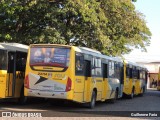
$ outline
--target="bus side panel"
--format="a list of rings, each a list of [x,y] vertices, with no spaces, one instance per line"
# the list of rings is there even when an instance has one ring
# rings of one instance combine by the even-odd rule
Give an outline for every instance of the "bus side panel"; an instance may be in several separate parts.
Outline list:
[[[82,53],[76,52],[73,50],[71,59],[70,63],[71,61],[71,65],[74,65],[70,68],[72,68],[72,73],[74,74],[71,74],[75,76],[73,76],[74,90],[73,101],[80,102],[84,102],[86,98],[86,88],[85,86],[87,85],[84,74],[84,66],[85,68],[84,55]]]
[[[129,96],[132,92],[133,87],[135,87],[135,79],[134,78],[130,78],[129,89]]]
[[[135,93],[136,95],[140,94],[141,88],[141,84],[139,79],[135,79]]]
[[[85,60],[84,59],[84,55],[83,53],[76,51],[76,50],[75,48],[76,53],[75,51],[72,55],[73,55],[72,63],[73,67],[71,68],[74,68],[73,73],[74,77],[75,75],[74,80],[75,80],[74,83],[74,92],[73,101],[80,102],[84,102],[89,101],[87,102],[91,101],[89,99],[90,94],[89,96],[90,82],[89,84],[90,80],[88,79],[90,79],[88,75],[87,75],[90,71],[90,62]]]
[[[94,77],[92,75],[90,85],[90,95],[92,95],[92,92],[95,87],[96,89],[96,82]],[[91,98],[90,96],[90,100],[91,102]]]
[[[80,102],[84,101],[84,94],[83,96],[84,88],[84,76],[75,76],[74,87],[74,98],[73,96],[74,100],[75,101]]]
[[[105,89],[106,93],[105,96],[106,94],[106,99],[110,99],[111,95],[111,88],[112,90],[110,83],[109,85],[109,81],[106,77],[105,85],[106,91]]]
[[[91,77],[88,77],[86,81],[85,79],[85,85],[84,98],[85,103],[86,102],[90,102],[91,96]]]
[[[28,96],[29,91],[30,90],[26,88],[25,86],[26,82],[25,84],[26,78],[26,77],[29,73],[29,71],[31,71],[29,64],[30,59],[29,55],[30,57],[30,49],[29,47],[28,52],[26,63],[25,73],[24,84],[24,96]]]
[[[134,82],[132,78],[126,78],[125,87],[125,92],[124,93],[128,95],[130,95],[132,92],[132,90]]]
[[[129,74],[130,74],[129,72],[127,77],[127,65],[124,61],[124,80],[123,93],[127,95],[130,95],[132,91],[133,85],[133,79],[131,78],[129,78]]]
[[[6,97],[6,93],[9,91],[6,92],[8,86],[7,85],[7,71],[5,70],[0,70],[0,98],[5,98]]]
[[[109,86],[109,90],[108,88],[109,94],[109,98],[107,99],[113,99],[115,96],[116,88],[120,89],[120,81],[117,79],[113,78],[109,78],[108,80]]]
[[[127,87],[129,83],[129,79],[127,78],[126,71],[127,73],[126,69],[127,70],[126,66],[127,68],[125,61],[124,62],[124,70],[123,68],[124,72],[124,80],[123,93],[126,94],[128,93],[128,87]]]
[[[131,74],[130,72],[132,71],[128,70],[129,68],[125,62],[124,63],[124,82],[123,93],[127,95],[130,95],[132,93],[132,89],[134,85],[134,81],[132,77],[131,79],[130,73]]]
[[[106,100],[107,98],[107,92],[108,94],[107,89],[108,87],[107,78],[104,78],[103,83],[103,87],[102,85],[103,89],[102,92],[103,90],[102,95],[102,99]]]
[[[103,78],[101,77],[96,77],[96,79],[95,77],[96,81],[95,85],[96,83],[97,93],[97,100],[102,100],[103,97],[102,97],[103,83]]]

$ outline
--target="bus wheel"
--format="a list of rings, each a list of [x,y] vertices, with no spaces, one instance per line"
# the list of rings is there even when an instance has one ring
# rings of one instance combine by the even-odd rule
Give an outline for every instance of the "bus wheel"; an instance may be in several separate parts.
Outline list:
[[[91,101],[92,102],[88,103],[88,107],[92,109],[95,107],[96,99],[96,92],[94,90],[92,93]]]
[[[117,91],[116,89],[114,98],[110,100],[111,103],[115,103],[116,99],[118,99],[118,89]]]
[[[130,95],[130,99],[133,99],[134,95],[134,89],[133,87],[132,92]]]
[[[140,96],[144,96],[143,95],[145,91],[143,87],[141,90],[141,92]]]

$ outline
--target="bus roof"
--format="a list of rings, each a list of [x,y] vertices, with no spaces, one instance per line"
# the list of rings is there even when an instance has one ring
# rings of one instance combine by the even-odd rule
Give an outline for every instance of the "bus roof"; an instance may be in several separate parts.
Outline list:
[[[79,49],[81,49],[83,51],[93,52],[94,53],[100,54],[102,53],[96,50],[91,49],[86,47],[79,47]]]
[[[62,47],[66,47],[70,48],[72,46],[68,45],[58,44],[30,44],[30,47],[36,46],[40,47],[38,46],[48,46],[46,47],[51,46],[55,46]]]
[[[93,56],[102,57],[102,54],[98,51],[88,48],[84,47],[76,47],[78,51],[84,53],[84,54],[88,54]]]
[[[106,58],[105,59],[118,62],[123,63],[123,60],[120,58],[116,57],[112,57],[105,55],[104,54],[102,58]]]
[[[126,61],[124,62],[129,65],[142,68],[147,69],[144,65],[133,62],[124,60]]]
[[[112,57],[105,55],[101,54],[101,52],[88,48],[84,47],[78,47],[81,51],[83,53],[92,55],[98,57],[103,58],[109,60],[116,61],[117,62],[121,62],[122,64],[123,60],[120,58],[116,57]]]
[[[0,49],[2,49],[10,51],[16,51],[27,52],[28,50],[28,46],[23,44],[15,43],[0,43]]]

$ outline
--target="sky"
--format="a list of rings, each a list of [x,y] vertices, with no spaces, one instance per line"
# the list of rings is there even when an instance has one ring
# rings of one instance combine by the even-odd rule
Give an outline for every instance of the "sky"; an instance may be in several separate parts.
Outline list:
[[[134,3],[136,10],[140,12],[145,16],[145,21],[148,23],[146,23],[152,34],[152,36],[150,40],[151,42],[149,43],[151,43],[149,47],[145,47],[147,48],[147,53],[145,52],[141,52],[141,50],[137,49],[130,53],[130,54],[123,56],[127,59],[131,61],[140,62],[160,62],[160,0],[136,0],[138,1]]]

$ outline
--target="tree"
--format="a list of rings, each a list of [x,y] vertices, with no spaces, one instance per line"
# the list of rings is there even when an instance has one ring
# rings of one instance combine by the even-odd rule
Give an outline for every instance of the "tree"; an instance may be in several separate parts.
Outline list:
[[[134,48],[130,46],[133,46],[137,48],[140,48],[145,51],[146,51],[145,46],[149,45],[150,43],[150,39],[149,41],[151,34],[149,29],[146,25],[143,14],[142,14],[137,11],[135,11],[135,7],[134,6],[130,1],[122,0],[121,1],[117,0],[103,0],[102,2],[104,10],[108,19],[108,23],[106,29],[106,33],[110,40],[111,41],[109,46],[108,50],[103,49],[105,53],[110,54],[107,52],[109,52],[113,55],[119,55],[124,54],[129,52]]]
[[[0,27],[2,31],[0,34],[0,41],[17,42],[26,44],[37,43],[47,43],[52,42],[65,44],[65,40],[64,40],[63,36],[61,36],[57,29],[55,29],[51,26],[55,25],[59,26],[59,24],[57,21],[57,19],[52,19],[52,17],[50,15],[51,10],[50,5],[48,1],[38,0],[40,1],[32,0],[25,1],[21,0],[19,1],[13,0],[9,0],[5,1],[2,1],[0,5],[0,10],[2,21],[1,19]],[[56,9],[58,10],[56,6],[53,10]],[[53,23],[51,24],[50,25],[51,19]]]
[[[151,34],[149,30],[146,25],[143,15],[135,10],[134,6],[130,0],[94,0],[90,1],[86,0],[52,0],[54,1],[46,0],[48,1],[40,0],[29,0],[25,1],[21,0],[7,0],[1,1],[0,8],[0,17],[1,15],[0,26],[1,31],[0,34],[0,41],[17,42],[26,44],[37,43],[54,43],[75,45],[88,47],[99,50],[105,54],[112,55],[116,56],[130,52],[132,50],[131,46],[138,47],[145,51],[145,46],[149,45],[149,41]]]

